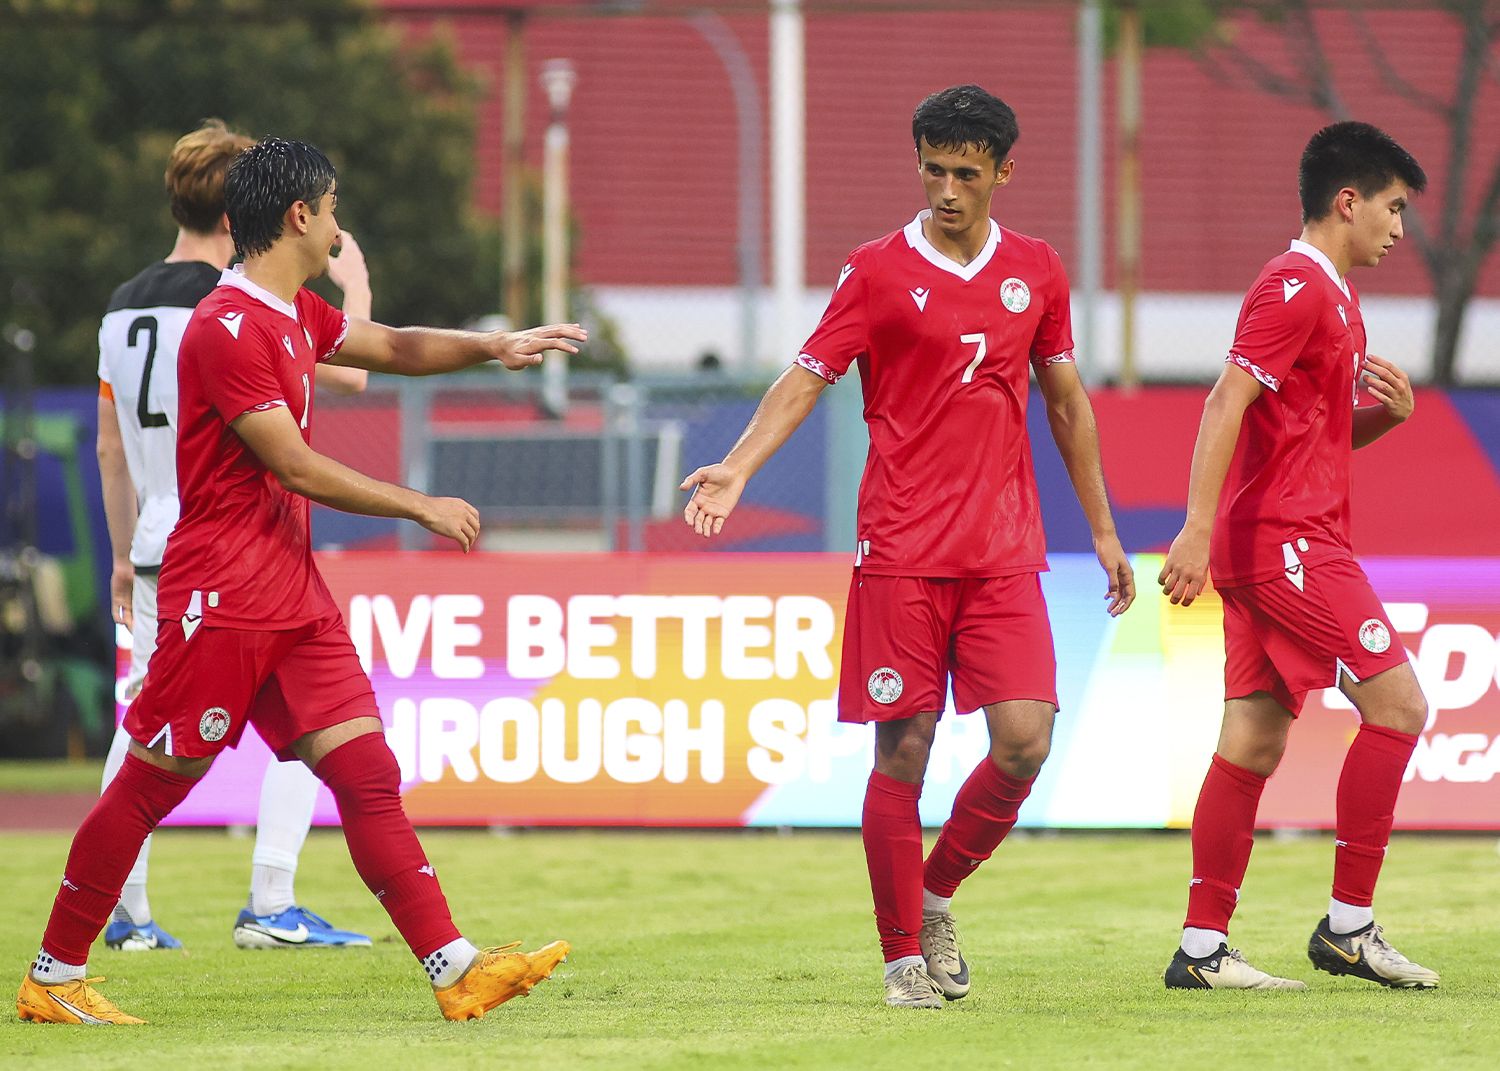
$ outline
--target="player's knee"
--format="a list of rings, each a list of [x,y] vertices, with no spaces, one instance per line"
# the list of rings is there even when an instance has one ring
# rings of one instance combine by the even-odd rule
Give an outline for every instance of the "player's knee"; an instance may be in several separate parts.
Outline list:
[[[1390,727],[1407,734],[1416,735],[1422,732],[1429,716],[1429,706],[1420,689],[1415,689],[1392,707],[1387,714]]]
[[[877,767],[881,772],[898,779],[914,782],[924,777],[930,753],[930,742],[913,733],[895,741],[885,742],[877,751]]]
[[[1018,742],[1004,742],[992,747],[991,759],[1005,774],[1016,779],[1027,780],[1036,776],[1050,754],[1050,740],[1046,735],[1029,740]]]

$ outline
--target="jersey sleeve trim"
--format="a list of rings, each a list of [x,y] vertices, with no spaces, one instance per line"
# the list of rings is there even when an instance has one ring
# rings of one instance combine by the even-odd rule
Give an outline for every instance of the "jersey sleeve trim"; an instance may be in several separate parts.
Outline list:
[[[340,330],[330,348],[317,359],[319,363],[325,362],[335,356],[346,341],[350,328],[350,321],[347,314],[342,314]]]
[[[1060,353],[1045,357],[1038,355],[1032,357],[1033,364],[1039,368],[1066,363],[1075,363],[1076,359],[1074,350],[1070,348]]]
[[[841,379],[842,375],[820,360],[807,353],[800,353],[794,363],[820,377],[830,384],[835,384]]]
[[[99,398],[112,403],[115,399],[113,390],[109,381],[101,378],[99,381]]]
[[[1254,362],[1237,352],[1231,351],[1226,358],[1226,363],[1234,364],[1251,375],[1264,386],[1274,392],[1279,392],[1281,380]]]
[[[287,401],[281,398],[276,398],[250,406],[237,416],[231,419],[230,423],[242,416],[255,412],[263,412],[272,410],[279,407],[289,408]]]

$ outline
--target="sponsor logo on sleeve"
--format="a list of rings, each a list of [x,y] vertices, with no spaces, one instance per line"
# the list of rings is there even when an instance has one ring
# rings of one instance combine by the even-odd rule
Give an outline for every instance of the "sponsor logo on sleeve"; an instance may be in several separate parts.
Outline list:
[[[1306,286],[1306,280],[1298,280],[1288,279],[1283,281],[1283,285],[1284,303],[1289,303]]]
[[[238,339],[243,317],[243,312],[236,312],[227,314],[218,318],[219,322],[223,325],[233,338]]]
[[[846,263],[841,269],[838,281],[834,290],[836,291],[841,288],[844,283],[850,275],[856,269],[852,263]]]

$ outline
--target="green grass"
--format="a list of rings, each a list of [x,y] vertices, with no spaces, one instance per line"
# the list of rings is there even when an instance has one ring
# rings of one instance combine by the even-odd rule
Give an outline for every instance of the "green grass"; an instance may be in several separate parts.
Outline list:
[[[937,1012],[883,1008],[860,841],[852,834],[751,834],[433,833],[424,838],[460,924],[477,941],[572,939],[576,953],[551,982],[474,1024],[441,1021],[419,970],[353,872],[337,834],[314,833],[304,854],[298,892],[312,908],[377,937],[375,949],[350,952],[238,952],[228,934],[248,881],[249,840],[174,830],[158,835],[152,859],[153,902],[158,918],[187,943],[188,953],[95,954],[92,972],[110,976],[105,992],[152,1024],[136,1030],[84,1030],[5,1022],[0,1027],[0,1066],[229,1069],[438,1067],[661,1068],[1020,1068],[1089,1067],[1494,1068],[1500,1043],[1495,949],[1500,946],[1500,861],[1492,838],[1401,837],[1392,848],[1378,903],[1396,946],[1444,973],[1437,992],[1397,992],[1312,972],[1304,944],[1327,900],[1329,838],[1261,839],[1234,934],[1259,966],[1310,981],[1306,993],[1168,993],[1159,983],[1183,912],[1189,846],[1182,835],[1017,836],[961,890],[956,906],[976,988],[970,997]],[[66,837],[0,834],[9,903],[0,923],[0,955],[17,983],[38,941],[67,848]]]
[[[0,792],[71,793],[99,793],[103,767],[103,760],[89,759],[80,761],[58,760],[18,760],[0,761]]]

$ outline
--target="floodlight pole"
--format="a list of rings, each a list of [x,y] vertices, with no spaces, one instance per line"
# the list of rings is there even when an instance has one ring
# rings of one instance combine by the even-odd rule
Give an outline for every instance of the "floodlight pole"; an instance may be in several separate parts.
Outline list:
[[[550,120],[545,134],[543,180],[543,320],[548,323],[560,323],[567,319],[568,241],[567,233],[569,132],[567,125],[567,111],[577,79],[576,70],[569,59],[552,59],[543,64],[540,80],[549,102]],[[543,365],[542,405],[553,417],[561,417],[567,409],[567,354],[555,350],[547,352]]]
[[[802,341],[802,309],[805,291],[805,60],[804,21],[800,0],[772,0],[770,20],[770,87],[772,122],[772,261],[776,319],[774,364],[793,360]]]
[[[515,328],[524,326],[527,320],[525,263],[528,230],[525,209],[524,168],[524,124],[526,91],[524,34],[526,18],[524,11],[516,11],[507,16],[502,170],[504,237],[501,306]]]
[[[1074,300],[1079,313],[1075,317],[1075,337],[1079,371],[1090,386],[1099,383],[1103,344],[1098,328],[1098,300],[1102,284],[1101,236],[1105,230],[1101,203],[1103,138],[1101,117],[1103,50],[1103,21],[1100,0],[1084,0],[1080,5],[1078,23],[1078,70],[1077,197],[1076,204],[1077,260],[1074,266]]]

